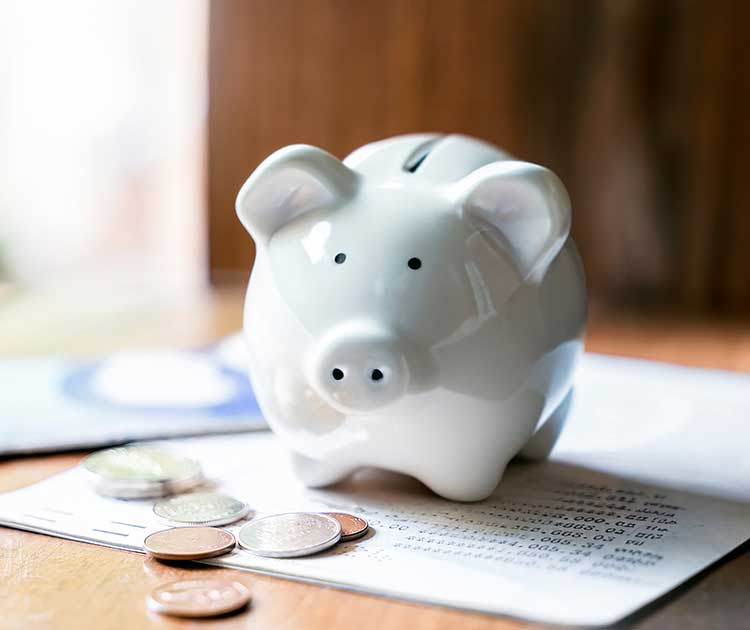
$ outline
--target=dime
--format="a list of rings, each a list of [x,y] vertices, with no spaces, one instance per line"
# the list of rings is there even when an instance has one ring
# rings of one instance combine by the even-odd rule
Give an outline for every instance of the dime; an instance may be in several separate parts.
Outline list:
[[[359,517],[347,513],[331,512],[325,512],[324,514],[333,518],[339,522],[342,531],[340,541],[343,542],[357,539],[365,536],[369,528],[367,521]]]
[[[238,539],[240,546],[258,555],[277,558],[306,556],[325,550],[338,542],[341,534],[341,527],[335,519],[324,514],[308,513],[283,513],[248,522],[239,532]]]
[[[92,454],[82,462],[82,466],[91,473],[109,481],[145,483],[152,482],[173,482],[195,477],[201,474],[200,465],[196,461],[151,447],[130,446],[109,449]]]
[[[235,611],[247,605],[250,600],[250,591],[240,582],[224,580],[211,579],[209,580],[182,580],[168,583],[155,588],[146,599],[148,608],[159,613],[182,617],[211,617]]]
[[[212,492],[198,492],[173,497],[157,502],[153,508],[153,512],[159,517],[169,522],[190,525],[203,525],[212,526],[229,524],[242,518],[248,514],[249,510],[248,505],[228,495]]]
[[[224,530],[211,527],[179,527],[156,532],[146,537],[144,541],[144,549],[155,558],[165,560],[196,560],[218,556],[230,552],[235,546],[235,539],[232,534]]]

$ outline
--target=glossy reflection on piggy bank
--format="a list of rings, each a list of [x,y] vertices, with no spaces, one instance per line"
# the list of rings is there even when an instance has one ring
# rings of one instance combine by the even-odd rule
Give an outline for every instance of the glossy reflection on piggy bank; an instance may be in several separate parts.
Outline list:
[[[297,474],[307,486],[323,486],[342,479],[360,467],[373,466],[412,475],[445,498],[466,501],[482,500],[495,489],[510,459],[520,453],[543,458],[553,446],[570,406],[574,368],[581,350],[586,298],[582,267],[569,233],[571,204],[560,180],[546,168],[515,160],[493,146],[465,136],[423,134],[398,137],[366,145],[341,161],[317,147],[297,145],[279,150],[264,161],[242,187],[237,200],[238,217],[256,242],[257,254],[248,289],[245,311],[245,333],[250,352],[250,376],[260,405],[272,429],[290,449]]]

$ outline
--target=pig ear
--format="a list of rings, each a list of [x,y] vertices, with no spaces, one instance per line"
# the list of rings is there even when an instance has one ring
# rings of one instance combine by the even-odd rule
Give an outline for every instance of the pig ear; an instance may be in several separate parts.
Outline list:
[[[267,241],[278,229],[300,215],[327,205],[335,205],[351,197],[356,191],[358,184],[358,176],[335,157],[320,149],[306,145],[293,145],[277,151],[267,158],[251,175],[242,187],[236,201],[236,210],[240,221],[256,241]]]
[[[549,170],[533,164],[516,161],[503,161],[489,164],[475,171],[457,183],[459,204],[463,218],[471,224],[512,257],[521,277],[525,279],[535,272],[544,272],[566,241],[570,228],[570,201],[562,182]]]

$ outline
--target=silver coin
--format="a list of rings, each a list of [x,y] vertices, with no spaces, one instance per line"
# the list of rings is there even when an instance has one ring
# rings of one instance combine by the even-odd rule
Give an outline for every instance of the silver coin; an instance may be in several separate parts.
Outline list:
[[[89,456],[81,464],[83,468],[97,477],[112,482],[135,483],[173,482],[196,477],[201,474],[201,468],[199,462],[152,447],[138,446],[126,446],[99,451]]]
[[[93,487],[96,492],[102,496],[121,499],[142,499],[166,497],[191,490],[203,483],[205,480],[202,473],[193,477],[169,482],[127,482],[102,479],[95,480]]]
[[[94,491],[101,496],[118,499],[154,499],[172,495],[172,493],[165,485],[159,485],[151,487],[131,487],[123,485],[116,485],[97,483],[93,487]]]
[[[153,512],[162,519],[170,523],[185,525],[217,526],[232,523],[246,516],[249,511],[248,505],[228,495],[212,492],[198,492],[173,497],[157,502],[153,508]]]
[[[341,526],[335,519],[322,514],[312,513],[285,513],[265,517],[251,522],[242,527],[238,536],[240,546],[257,555],[278,558],[299,557],[313,554],[324,550],[336,544],[341,536]]]

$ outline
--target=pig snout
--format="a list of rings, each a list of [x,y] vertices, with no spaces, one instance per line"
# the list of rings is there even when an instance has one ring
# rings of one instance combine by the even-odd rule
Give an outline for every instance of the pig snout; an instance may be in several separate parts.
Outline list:
[[[334,327],[317,342],[310,356],[309,367],[310,384],[323,399],[340,412],[348,414],[371,411],[384,406],[398,399],[405,393],[409,380],[408,363],[399,348],[399,341],[396,335],[375,324],[366,322],[348,322]]]

